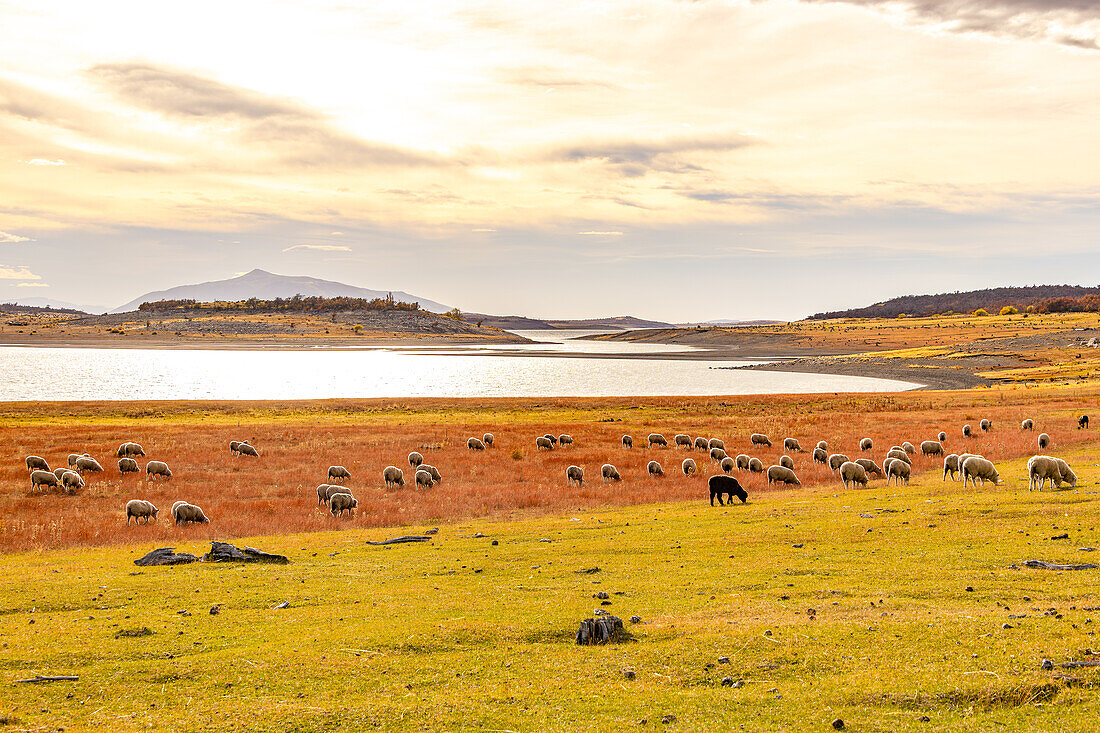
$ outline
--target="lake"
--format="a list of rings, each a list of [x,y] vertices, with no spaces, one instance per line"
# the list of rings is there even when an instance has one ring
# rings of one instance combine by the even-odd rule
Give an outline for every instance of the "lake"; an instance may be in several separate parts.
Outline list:
[[[590,332],[521,332],[540,343],[511,345],[473,345],[403,349],[333,350],[250,350],[49,348],[0,346],[0,401],[56,400],[299,399],[374,397],[497,397],[725,395],[779,393],[902,391],[920,386],[911,383],[850,376],[717,369],[756,362],[697,360],[682,357],[691,347],[568,340],[569,336]],[[679,358],[661,359],[660,353],[681,353]],[[565,355],[540,358],[539,352]],[[631,360],[622,355],[646,355]]]

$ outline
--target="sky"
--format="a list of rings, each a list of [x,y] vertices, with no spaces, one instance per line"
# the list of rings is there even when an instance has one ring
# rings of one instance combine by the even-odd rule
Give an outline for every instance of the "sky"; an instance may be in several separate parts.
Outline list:
[[[1095,0],[681,0],[558,2],[384,0],[330,4],[303,1],[0,2],[0,302],[34,296],[111,308],[151,290],[234,276],[254,268],[408,292],[475,312],[569,318],[628,314],[664,320],[792,318],[908,294],[1048,283],[1097,284],[1100,261],[1100,7]]]

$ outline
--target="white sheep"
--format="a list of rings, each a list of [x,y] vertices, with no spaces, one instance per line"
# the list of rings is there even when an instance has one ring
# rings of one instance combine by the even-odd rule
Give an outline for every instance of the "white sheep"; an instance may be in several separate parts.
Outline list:
[[[664,436],[658,433],[652,433],[648,435],[648,446],[651,448],[655,446],[667,447],[668,443]]]
[[[714,462],[719,462],[727,456],[725,450],[721,448],[715,447],[716,448],[711,448],[709,453],[710,459]]]
[[[828,460],[826,449],[818,447],[814,449],[813,454],[813,462],[815,463],[826,464]]]
[[[430,473],[421,468],[415,472],[414,478],[415,484],[418,488],[422,486],[426,488],[433,488],[434,484],[434,481]]]
[[[330,498],[329,505],[330,511],[333,516],[341,515],[346,511],[350,517],[353,510],[358,507],[358,501],[350,494],[339,493],[334,495]]]
[[[173,507],[172,515],[176,525],[180,525],[190,523],[201,523],[206,524],[210,522],[200,507],[184,502],[177,502]]]
[[[25,461],[28,471],[41,470],[49,472],[51,470],[45,459],[35,455],[31,455],[26,457]]]
[[[890,458],[884,464],[884,471],[887,477],[888,485],[892,479],[897,484],[903,483],[908,484],[911,476],[911,465],[897,458]]]
[[[1000,477],[993,463],[983,458],[975,456],[970,456],[960,463],[960,468],[965,488],[968,481],[972,482],[976,489],[978,480],[981,480],[983,487],[987,480],[996,484],[1000,483]]]
[[[327,504],[332,495],[336,493],[350,493],[350,490],[343,486],[331,484],[321,484],[317,487],[318,505]]]
[[[841,464],[839,468],[839,474],[846,489],[855,484],[865,487],[869,480],[866,469],[862,465],[849,461]]]
[[[238,455],[255,457],[259,457],[258,451],[254,446],[247,442],[241,442],[238,451]]]
[[[345,467],[338,465],[329,466],[328,473],[328,479],[330,482],[337,481],[344,481],[351,478],[351,474]]]
[[[536,450],[553,450],[554,446],[553,442],[548,438],[544,436],[537,436],[536,439]]]
[[[584,479],[584,473],[583,468],[575,465],[571,465],[566,469],[567,485],[577,484],[577,486],[582,486]]]
[[[782,455],[779,460],[779,465],[794,470],[794,462],[792,457],[788,455]]]
[[[906,441],[902,443],[902,448],[904,452],[911,455],[916,453],[916,447],[911,443]]]
[[[144,457],[146,454],[142,447],[138,444],[133,442],[124,442],[116,449],[115,456],[117,458],[136,455]]]
[[[76,462],[75,469],[78,473],[82,474],[86,472],[102,472],[103,470],[102,466],[94,459],[89,456],[80,456]]]
[[[708,439],[704,437],[700,436],[695,439],[693,444],[695,449],[706,451],[710,448]]]
[[[60,479],[53,473],[47,470],[40,470],[36,469],[31,472],[30,476],[32,491],[36,490],[40,487],[45,487],[60,488]]]
[[[572,436],[568,434],[560,434],[558,438],[559,445],[563,447],[568,446],[572,447],[574,440]]]
[[[792,469],[778,465],[772,465],[767,470],[767,484],[780,483],[791,485],[801,485],[801,483]]]
[[[836,472],[842,464],[850,460],[847,455],[838,453],[830,455],[827,462],[830,470]]]
[[[419,452],[413,451],[408,454],[408,462],[414,471],[419,468],[420,465],[424,463],[423,456]]]
[[[749,459],[748,466],[748,470],[752,473],[762,473],[765,471],[763,462],[758,458],[754,457]]]
[[[692,446],[692,440],[690,436],[686,434],[676,434],[674,437],[674,442],[677,447],[685,447],[690,449]]]
[[[126,521],[128,526],[132,517],[136,524],[142,517],[147,525],[151,519],[157,519],[158,508],[150,502],[142,500],[132,499],[126,503]]]
[[[485,444],[479,439],[475,437],[470,437],[467,441],[467,447],[469,450],[480,451],[485,451]]]
[[[1037,489],[1042,492],[1044,484],[1049,480],[1053,488],[1060,488],[1063,481],[1068,482],[1075,487],[1078,479],[1064,460],[1048,456],[1039,455],[1031,457],[1027,464],[1029,479],[1029,490]]]
[[[87,456],[87,453],[83,454],[77,454],[73,453],[68,455],[67,460],[69,468],[75,468],[76,460],[82,456]]]
[[[980,422],[980,428],[983,432],[987,432],[991,430],[992,424],[989,419],[982,419]]]
[[[383,471],[383,477],[387,488],[393,488],[399,486],[404,486],[405,482],[403,476],[403,471],[395,466],[389,465]]]
[[[493,434],[487,432],[483,434],[482,440],[487,448],[493,448],[495,438]]]
[[[151,461],[146,464],[147,481],[152,481],[159,478],[166,480],[170,480],[173,475],[166,463],[161,461]]]
[[[873,448],[873,441],[870,437],[866,437],[861,439],[859,443],[859,447],[861,451],[871,451]]]
[[[736,466],[738,470],[748,470],[751,457],[746,454],[739,454],[736,458]]]
[[[794,438],[788,437],[783,440],[783,450],[789,452],[802,452],[799,441]]]
[[[862,467],[863,467],[869,476],[873,475],[879,477],[883,477],[883,473],[881,469],[873,460],[865,458],[855,459],[853,462]]]
[[[60,477],[60,482],[63,489],[66,493],[73,493],[84,488],[85,484],[84,480],[77,472],[70,470],[65,470]]]
[[[923,456],[940,455],[944,455],[943,445],[937,441],[923,441],[921,444],[921,451]]]
[[[659,462],[654,460],[650,460],[647,465],[647,471],[649,476],[654,477],[660,477],[664,476],[663,468]]]
[[[1047,448],[1050,444],[1051,440],[1048,434],[1042,432],[1037,439],[1038,446],[1041,450]]]
[[[431,477],[434,485],[442,482],[441,475],[437,468],[428,464],[423,464],[417,469],[423,471],[427,471]]]
[[[547,433],[543,437],[547,438],[551,443],[552,445],[557,446],[559,441],[557,436],[553,434]]]
[[[950,474],[952,480],[956,480],[959,467],[959,454],[949,454],[944,458],[943,471],[943,480],[946,481],[949,474]]]
[[[964,437],[970,437],[972,434],[972,428],[969,424],[963,425],[963,433]]]
[[[903,450],[893,449],[888,452],[886,458],[894,458],[902,461],[908,464],[912,462],[907,453]]]
[[[605,483],[608,483],[612,481],[621,481],[621,477],[617,469],[611,464],[604,464],[601,468],[601,475]]]
[[[753,433],[750,437],[751,444],[754,446],[761,445],[771,447],[772,443],[766,435],[758,433]]]
[[[1029,431],[1034,429],[1034,423],[1033,419],[1028,418],[1023,420],[1021,424],[1021,431]]]
[[[820,449],[826,451],[828,450],[828,446],[827,441],[821,440],[815,445],[816,449]]]
[[[633,438],[629,435],[623,435],[621,440],[623,447],[629,449],[633,447]]]
[[[694,460],[690,458],[687,458],[683,460],[681,467],[683,472],[685,476],[689,476],[693,475],[696,471],[696,465]]]
[[[716,438],[710,438],[708,441],[708,449],[712,449],[717,448],[725,450],[724,442],[720,439]]]
[[[726,474],[730,474],[736,466],[735,460],[731,457],[727,456],[721,460],[720,465],[721,470]]]
[[[941,444],[947,441],[947,433],[943,431],[940,431],[937,437],[938,440]]]

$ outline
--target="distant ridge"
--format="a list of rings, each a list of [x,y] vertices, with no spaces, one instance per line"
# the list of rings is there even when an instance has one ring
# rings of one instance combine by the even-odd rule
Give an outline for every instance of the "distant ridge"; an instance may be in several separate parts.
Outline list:
[[[1066,285],[1040,285],[1023,287],[1006,287],[929,295],[910,295],[898,297],[865,307],[847,310],[819,313],[810,316],[809,320],[818,320],[842,318],[892,318],[904,314],[916,316],[927,316],[946,313],[970,313],[978,309],[984,309],[990,313],[995,313],[1005,306],[1014,306],[1022,310],[1028,306],[1050,298],[1061,297],[1078,297],[1100,293],[1100,287],[1090,287]]]
[[[79,304],[50,298],[40,297],[13,298],[9,303],[24,306],[35,308],[47,308],[55,310],[72,311],[87,313],[103,313],[107,311],[108,307],[103,305]]]
[[[625,330],[641,328],[669,328],[672,324],[642,319],[631,316],[625,316],[583,319],[543,319],[520,316],[498,316],[474,313],[467,313],[463,315],[467,321],[480,323],[484,326],[490,326],[510,330],[593,329],[606,329]]]
[[[401,291],[374,290],[311,277],[289,276],[274,274],[261,269],[255,269],[243,275],[223,280],[174,287],[166,290],[149,292],[109,312],[116,313],[135,311],[144,302],[191,299],[200,302],[235,301],[257,298],[263,300],[292,297],[296,295],[327,297],[384,298],[390,291],[396,300],[411,303],[418,303],[425,310],[441,313],[451,310],[448,306]]]

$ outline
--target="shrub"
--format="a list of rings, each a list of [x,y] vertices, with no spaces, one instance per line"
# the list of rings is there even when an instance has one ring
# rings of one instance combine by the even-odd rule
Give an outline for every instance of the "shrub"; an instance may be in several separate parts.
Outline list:
[[[999,314],[1003,316],[1006,315],[1014,315],[1019,313],[1019,310],[1014,306],[1010,305],[1006,305],[1000,309]]]
[[[983,308],[979,308],[973,312],[973,316],[987,316],[990,314]]]
[[[523,454],[520,449],[514,449],[511,454],[512,460],[522,460]]]

